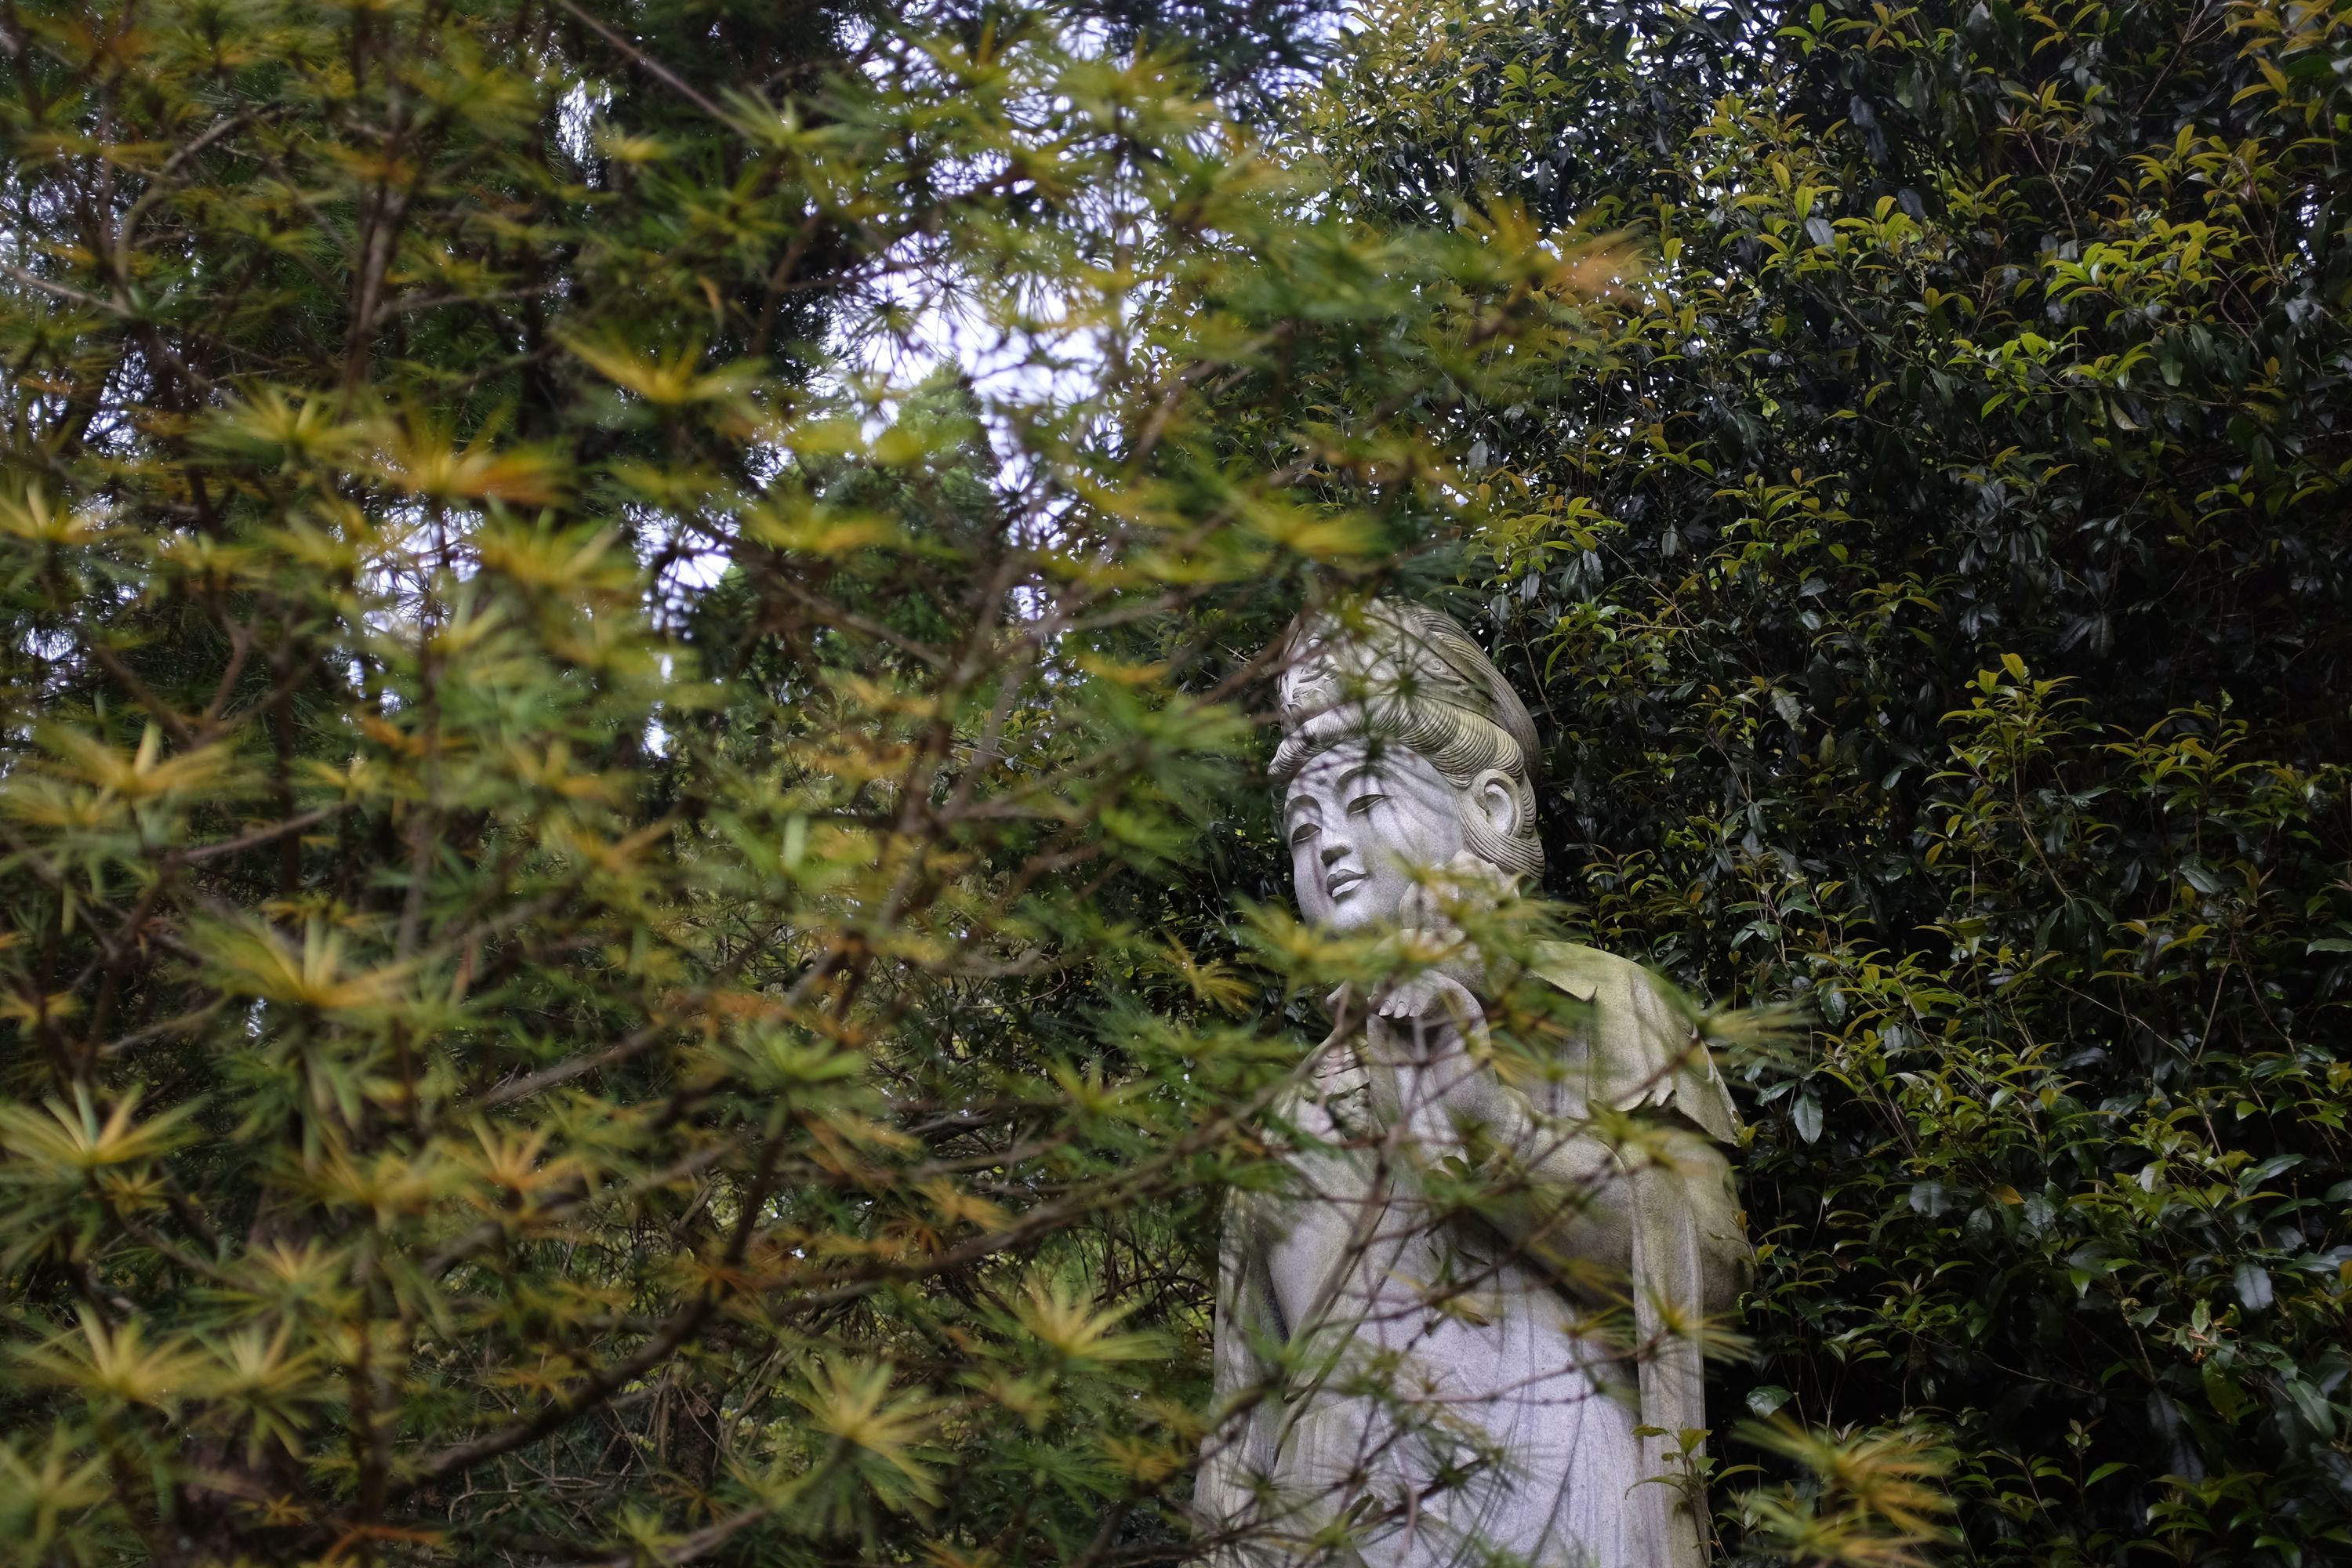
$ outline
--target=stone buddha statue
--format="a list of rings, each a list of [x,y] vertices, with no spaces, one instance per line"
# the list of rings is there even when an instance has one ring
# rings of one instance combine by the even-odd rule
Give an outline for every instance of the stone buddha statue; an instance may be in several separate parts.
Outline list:
[[[1396,942],[1413,956],[1388,984],[1332,997],[1336,1026],[1276,1120],[1296,1136],[1285,1190],[1232,1196],[1223,1240],[1213,1352],[1219,1417],[1205,1445],[1195,1497],[1202,1527],[1224,1562],[1444,1568],[1517,1563],[1541,1568],[1699,1568],[1710,1532],[1697,1461],[1706,1430],[1701,1341],[1733,1308],[1750,1263],[1727,1155],[1737,1124],[1724,1082],[1675,994],[1639,964],[1571,942],[1536,942],[1507,965],[1463,934],[1463,922],[1543,867],[1534,820],[1535,733],[1525,707],[1465,632],[1444,615],[1407,603],[1377,600],[1349,621],[1307,620],[1290,635],[1279,689],[1285,735],[1274,764],[1301,913],[1318,929]],[[1491,1026],[1532,986],[1559,1005],[1537,1070],[1497,1051]]]

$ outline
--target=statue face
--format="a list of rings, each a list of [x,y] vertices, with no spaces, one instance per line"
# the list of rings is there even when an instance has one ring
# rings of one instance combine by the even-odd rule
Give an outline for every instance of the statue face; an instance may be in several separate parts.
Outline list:
[[[1312,926],[1349,931],[1395,921],[1415,887],[1414,874],[1444,867],[1465,848],[1454,787],[1422,756],[1396,744],[1350,741],[1326,749],[1302,767],[1288,787],[1283,823],[1292,852],[1296,892],[1302,914]]]

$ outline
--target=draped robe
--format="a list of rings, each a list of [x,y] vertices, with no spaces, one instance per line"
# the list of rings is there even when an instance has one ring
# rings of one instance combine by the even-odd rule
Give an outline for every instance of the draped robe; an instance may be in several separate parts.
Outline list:
[[[1556,942],[1540,950],[1532,973],[1589,1006],[1556,1079],[1513,1095],[1528,1129],[1580,1122],[1622,1135],[1609,1179],[1624,1184],[1610,1251],[1628,1260],[1627,1309],[1605,1332],[1536,1253],[1454,1216],[1439,1222],[1383,1130],[1363,1056],[1339,1040],[1286,1110],[1303,1139],[1287,1193],[1234,1196],[1223,1237],[1214,1353],[1220,1419],[1205,1447],[1194,1506],[1228,1562],[1331,1563],[1365,1568],[1458,1568],[1503,1561],[1549,1568],[1701,1568],[1708,1529],[1695,1459],[1706,1426],[1697,1321],[1727,1310],[1744,1279],[1748,1254],[1723,1147],[1737,1137],[1734,1108],[1705,1047],[1646,969],[1587,946]]]

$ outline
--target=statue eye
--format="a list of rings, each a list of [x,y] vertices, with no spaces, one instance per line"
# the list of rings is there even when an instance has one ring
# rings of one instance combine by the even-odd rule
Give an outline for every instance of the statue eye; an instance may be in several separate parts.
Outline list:
[[[1376,805],[1390,798],[1383,794],[1371,792],[1352,798],[1349,803],[1347,808],[1351,815],[1366,815]]]
[[[1319,830],[1317,825],[1311,822],[1302,822],[1292,828],[1288,837],[1288,843],[1295,847],[1304,844]]]

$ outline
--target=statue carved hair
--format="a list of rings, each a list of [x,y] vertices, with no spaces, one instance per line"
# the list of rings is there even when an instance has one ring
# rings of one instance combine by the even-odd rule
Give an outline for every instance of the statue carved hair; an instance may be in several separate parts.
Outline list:
[[[1353,610],[1303,619],[1286,637],[1279,695],[1285,736],[1269,772],[1276,784],[1285,784],[1317,753],[1347,741],[1399,744],[1423,757],[1454,787],[1466,848],[1509,874],[1533,876],[1540,872],[1544,856],[1536,831],[1532,774],[1538,748],[1532,721],[1515,691],[1459,625],[1442,613],[1410,602],[1381,599]],[[1508,835],[1496,831],[1477,801],[1477,782],[1489,773],[1501,775],[1517,804],[1517,828]]]

